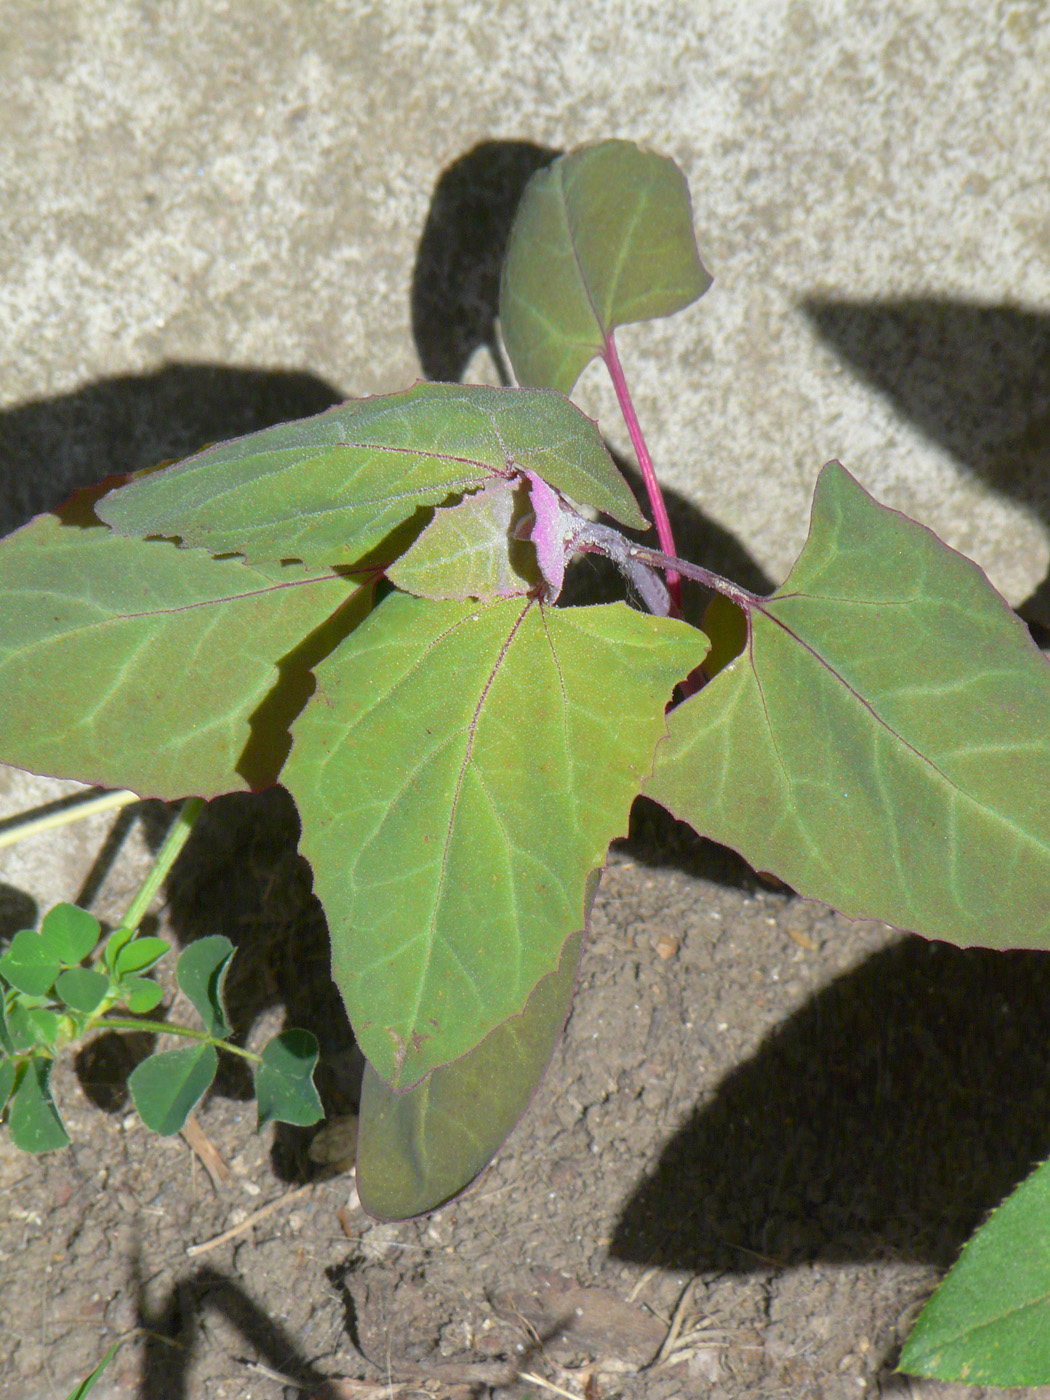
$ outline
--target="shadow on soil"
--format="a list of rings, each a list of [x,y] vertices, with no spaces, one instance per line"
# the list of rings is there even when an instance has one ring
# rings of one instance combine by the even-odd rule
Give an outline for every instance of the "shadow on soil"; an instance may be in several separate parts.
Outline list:
[[[979,1221],[1050,1151],[1050,962],[1045,953],[963,950],[906,936],[827,988],[767,1038],[751,1059],[730,1073],[669,1144],[652,1176],[636,1189],[622,1214],[611,1251],[617,1257],[675,1269],[744,1271],[812,1259],[839,1261],[894,1257],[949,1264]]]
[[[133,1271],[138,1300],[137,1324],[144,1332],[140,1400],[190,1400],[189,1379],[195,1351],[209,1313],[219,1315],[241,1335],[245,1352],[243,1380],[247,1394],[253,1369],[258,1380],[281,1381],[295,1392],[307,1392],[316,1400],[337,1400],[346,1393],[340,1385],[317,1370],[301,1353],[293,1337],[257,1305],[239,1285],[213,1269],[202,1267],[175,1285],[160,1308],[150,1308],[137,1264]],[[263,1365],[247,1360],[252,1355],[262,1358]],[[231,1369],[238,1358],[230,1356]]]

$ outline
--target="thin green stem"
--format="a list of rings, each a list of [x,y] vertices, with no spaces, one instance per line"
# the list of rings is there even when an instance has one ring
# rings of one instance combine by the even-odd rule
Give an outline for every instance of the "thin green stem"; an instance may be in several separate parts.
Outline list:
[[[136,930],[182,849],[205,805],[204,800],[194,796],[184,802],[159,852],[149,873],[125,914],[121,927]]]
[[[676,551],[672,530],[664,499],[629,391],[615,345],[614,332],[609,330],[603,355],[639,465],[646,489],[661,550],[666,556],[673,557]],[[666,573],[666,582],[671,602],[671,616],[681,617],[682,609],[681,581],[678,572],[672,569]]]
[[[0,849],[17,843],[26,838],[81,820],[140,801],[138,794],[124,790],[100,792],[95,789],[85,794],[79,801],[67,802],[56,809],[54,804],[48,804],[49,809],[37,816],[27,815],[24,820],[15,821],[0,832]]]
[[[256,1063],[262,1063],[260,1056],[228,1041],[180,1024],[140,1019],[103,1016],[92,1022],[87,1029],[91,1031],[99,1029],[108,1030],[122,1030],[160,1034],[167,1034],[193,1039],[200,1043],[214,1045],[217,1049],[224,1050]]]

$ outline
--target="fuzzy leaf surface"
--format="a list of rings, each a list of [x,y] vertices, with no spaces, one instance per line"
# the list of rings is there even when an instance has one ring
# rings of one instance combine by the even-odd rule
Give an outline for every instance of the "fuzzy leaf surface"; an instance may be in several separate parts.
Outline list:
[[[783,587],[751,610],[750,644],[705,688],[674,711],[646,793],[702,834],[736,849],[756,868],[773,872],[804,896],[822,899],[852,917],[867,917],[962,946],[1050,947],[1050,669],[1020,622],[977,567],[912,520],[876,503],[840,465],[831,462],[819,475],[807,544]]]
[[[437,603],[392,593],[350,640],[317,668],[318,691],[293,730],[293,750],[283,776],[296,801],[303,822],[302,850],[311,864],[330,930],[335,976],[365,1057],[392,1088],[408,1089],[432,1070],[465,1054],[507,1017],[520,1014],[538,980],[557,967],[566,939],[583,926],[588,875],[602,864],[609,841],[625,829],[631,802],[651,767],[654,747],[665,732],[664,704],[697,655],[699,633],[679,623],[635,613],[622,604],[552,610],[533,600]]]
[[[694,236],[691,200],[686,182],[676,163],[625,140],[609,140],[567,154],[533,176],[526,189],[514,223],[503,268],[500,299],[501,328],[510,360],[520,384],[554,388],[567,395],[590,360],[604,351],[608,337],[618,325],[666,316],[692,303],[708,289],[712,280],[701,264]]]
[[[1050,1223],[1050,1163],[1044,1163],[1000,1206],[966,1244],[959,1258],[919,1317],[900,1356],[899,1369],[912,1374],[982,1386],[1030,1386],[1050,1384],[1050,1258],[1046,1246]]]
[[[279,686],[278,662],[334,612],[355,588],[348,580],[296,566],[253,568],[238,560],[218,560],[162,542],[124,539],[101,527],[86,529],[65,525],[54,515],[42,515],[0,542],[0,762],[170,800],[189,795],[209,796],[254,785],[242,774],[254,713]],[[271,772],[253,782],[273,781]]]
[[[436,506],[451,496],[529,469],[536,472],[564,492],[637,527],[644,523],[632,494],[608,454],[595,424],[562,398],[545,392],[421,382],[405,392],[352,401],[317,415],[225,443],[120,488],[99,502],[97,514],[123,535],[177,537],[215,553],[237,552],[256,562],[297,558],[314,567],[357,562],[422,507]]]
[[[435,1070],[407,1093],[395,1093],[367,1064],[362,1089],[356,1174],[361,1203],[370,1214],[382,1220],[405,1219],[432,1210],[463,1190],[493,1157],[528,1105],[544,1074],[565,1023],[574,989],[583,937],[577,933],[568,940],[557,971],[539,980],[522,1014],[504,1021],[461,1059]]]

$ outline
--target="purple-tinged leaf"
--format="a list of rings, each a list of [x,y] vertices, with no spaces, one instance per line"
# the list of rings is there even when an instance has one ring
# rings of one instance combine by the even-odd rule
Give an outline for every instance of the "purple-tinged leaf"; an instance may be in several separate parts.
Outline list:
[[[554,601],[560,594],[564,580],[567,550],[567,522],[560,496],[541,478],[531,471],[527,476],[534,519],[530,534],[539,568],[548,586],[548,599]]]
[[[372,1215],[385,1220],[404,1219],[434,1209],[464,1189],[493,1157],[526,1109],[544,1075],[569,1013],[582,947],[582,933],[568,939],[557,970],[539,981],[522,1013],[497,1026],[474,1049],[455,1062],[437,1069],[411,1090],[397,1094],[367,1065],[362,1090],[356,1176],[362,1206]]]
[[[519,383],[570,392],[586,364],[606,349],[607,339],[618,325],[666,316],[690,304],[706,291],[712,282],[700,261],[694,237],[691,202],[686,181],[674,162],[624,140],[609,140],[570,152],[536,174],[529,183],[515,219],[502,274],[500,316],[504,342]],[[584,499],[566,486],[566,495]]]
[[[527,470],[535,471],[558,488],[634,527],[645,524],[632,494],[610,458],[595,424],[560,396],[544,392],[423,382],[404,392],[349,402],[315,416],[217,445],[185,461],[138,479],[103,498],[97,514],[123,535],[176,537],[217,554],[239,552],[252,561],[299,559],[312,566],[348,565],[360,560],[423,507],[438,505],[455,495]]]
[[[772,596],[751,606],[749,643],[703,690],[673,711],[646,793],[702,834],[737,850],[753,865],[854,917],[868,917],[963,946],[1050,947],[1050,668],[1017,618],[975,564],[953,551],[926,528],[875,502],[841,466],[825,466],[816,488],[809,538],[787,581]]]
[[[315,887],[328,919],[335,975],[364,1055],[390,1087],[403,1090],[471,1050],[497,1025],[522,1011],[536,983],[556,967],[567,938],[584,924],[588,876],[603,863],[609,841],[625,830],[631,802],[651,768],[653,751],[665,731],[664,704],[703,649],[697,632],[680,623],[632,612],[624,604],[553,610],[532,599],[474,603],[425,601],[394,592],[343,646],[317,668],[317,692],[294,726],[292,752],[283,775],[303,818],[302,850],[314,868]]]

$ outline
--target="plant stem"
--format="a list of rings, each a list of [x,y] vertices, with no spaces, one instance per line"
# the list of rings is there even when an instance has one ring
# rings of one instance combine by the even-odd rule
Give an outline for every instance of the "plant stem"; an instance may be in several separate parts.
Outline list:
[[[103,1016],[89,1024],[88,1030],[124,1030],[157,1034],[168,1034],[193,1039],[201,1043],[214,1045],[217,1049],[226,1050],[248,1060],[261,1063],[261,1057],[255,1053],[229,1042],[180,1024],[140,1019]]]
[[[9,846],[29,837],[77,821],[140,801],[138,794],[124,790],[100,792],[96,789],[88,792],[80,800],[43,813],[38,816],[28,816],[23,820],[14,822],[0,833],[0,849]]]
[[[672,529],[663,496],[629,391],[614,342],[614,332],[609,330],[603,354],[636,456],[646,489],[661,549],[666,556],[673,557],[676,553]],[[682,608],[681,583],[678,570],[668,569],[666,581],[671,600],[671,616],[681,617]]]
[[[766,599],[700,566],[628,541],[627,546],[628,555],[648,565],[665,570],[669,580],[673,571],[727,597],[739,606],[749,615],[753,608],[763,613]]]
[[[185,799],[149,873],[125,914],[120,927],[136,930],[189,836],[205,805],[204,800],[198,797]]]

